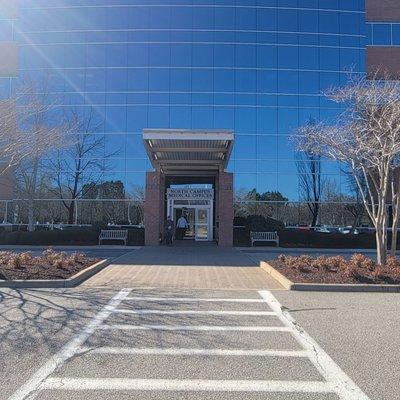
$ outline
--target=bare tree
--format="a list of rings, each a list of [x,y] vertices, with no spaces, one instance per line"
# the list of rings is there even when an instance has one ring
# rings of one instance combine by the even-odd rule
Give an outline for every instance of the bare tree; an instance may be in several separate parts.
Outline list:
[[[320,210],[320,204],[322,199],[325,183],[322,177],[322,164],[321,155],[316,153],[311,149],[297,152],[296,168],[297,168],[299,183],[299,189],[300,199],[305,202],[312,216],[311,227],[315,227],[318,221]],[[310,118],[306,125],[300,130],[312,133],[318,125],[314,119]],[[301,132],[303,135],[305,132]]]
[[[234,208],[235,206],[235,216],[241,216],[258,215],[270,218],[279,219],[281,215],[286,208],[288,204],[289,199],[280,192],[278,191],[269,191],[259,194],[255,188],[249,191],[243,188],[235,191]]]
[[[105,139],[103,135],[96,134],[102,122],[96,120],[93,108],[86,114],[82,115],[75,109],[71,109],[65,116],[65,122],[69,129],[73,145],[64,151],[60,150],[57,155],[51,163],[51,168],[54,175],[54,184],[53,191],[62,202],[68,213],[68,223],[73,225],[76,221],[76,210],[77,200],[85,195],[91,184],[97,185],[101,181],[104,171],[110,169],[110,158],[117,154],[119,150],[105,154]]]
[[[361,191],[366,197],[367,193],[367,187],[363,175],[358,172],[358,184],[351,171],[346,170],[342,172],[344,172],[347,180],[347,184],[350,194],[347,201],[345,206],[345,210],[350,213],[353,217],[353,222],[351,228],[350,233],[354,233],[357,227],[361,222],[364,216],[365,212],[363,201],[363,197]]]
[[[394,163],[393,162],[394,167],[391,172],[391,190],[392,228],[392,234],[391,241],[390,254],[393,258],[396,256],[397,246],[398,231],[400,219],[400,171],[398,166],[399,161],[396,156]]]
[[[321,205],[321,213],[323,216],[324,224],[333,227],[346,225],[346,216],[344,212],[345,202],[349,199],[341,193],[337,182],[333,179],[327,178],[324,186],[323,201]]]
[[[4,173],[16,166],[26,159],[31,159],[39,157],[48,152],[51,148],[56,147],[63,143],[64,129],[57,121],[51,121],[49,118],[50,111],[54,109],[54,104],[49,104],[46,94],[46,83],[33,84],[30,80],[26,80],[17,87],[17,93],[7,100],[0,101],[0,158],[2,161],[2,167],[0,173]],[[36,94],[40,92],[42,95]]]
[[[48,178],[44,160],[52,151],[69,146],[66,137],[68,127],[62,121],[53,116],[56,105],[49,103],[47,88],[45,81],[38,84],[25,83],[21,90],[19,99],[22,104],[15,104],[15,116],[14,131],[9,130],[7,139],[3,136],[4,141],[13,143],[2,147],[2,154],[5,158],[6,165],[2,173],[12,168],[15,178],[16,189],[20,197],[26,205],[28,210],[28,228],[31,232],[34,228],[34,210],[35,200],[43,191],[45,182]]]
[[[392,170],[397,169],[397,161],[400,150],[400,82],[387,79],[379,79],[376,74],[369,80],[364,77],[351,77],[349,83],[345,86],[330,90],[328,96],[334,101],[341,104],[344,109],[336,124],[328,126],[320,124],[313,127],[306,126],[299,129],[299,134],[296,138],[300,150],[342,161],[350,166],[361,195],[365,209],[375,227],[376,235],[378,264],[385,264],[387,257],[387,238],[388,218],[387,201],[390,196]],[[362,190],[365,183],[366,191]]]
[[[140,185],[131,185],[131,188],[126,197],[132,201],[128,205],[128,223],[138,225],[143,224],[144,218],[144,211],[145,191],[144,187]]]

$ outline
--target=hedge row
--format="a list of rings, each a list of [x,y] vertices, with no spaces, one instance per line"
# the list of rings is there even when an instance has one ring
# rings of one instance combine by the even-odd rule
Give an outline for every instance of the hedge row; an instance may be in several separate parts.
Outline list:
[[[322,248],[353,249],[351,248],[360,249],[372,249],[376,247],[376,243],[374,234],[367,234],[355,235],[335,233],[325,233],[303,230],[289,230],[285,229],[279,233],[281,247],[288,247]]]
[[[376,247],[375,235],[371,234],[353,235],[347,234],[347,235],[335,233],[323,233],[312,231],[285,229],[279,231],[280,246],[288,248],[331,248],[344,249],[349,248],[372,249]],[[234,246],[238,246],[243,247],[250,246],[250,230],[247,228],[234,228]],[[256,242],[253,246],[268,246],[269,244],[265,242]],[[275,246],[275,243],[271,243],[271,246]]]
[[[250,231],[260,232],[263,231],[277,231],[279,235],[281,247],[306,248],[336,248],[340,249],[351,248],[372,249],[376,247],[375,235],[366,233],[358,235],[346,235],[338,233],[323,233],[310,230],[289,229],[285,229],[284,225],[279,221],[261,216],[257,215],[253,215],[246,217],[237,217],[234,221],[234,246],[250,246]],[[269,243],[263,242],[256,242],[254,246],[265,246]],[[270,246],[276,246],[272,242]]]
[[[100,229],[76,228],[72,228],[64,230],[42,231],[26,232],[28,231],[4,232],[0,232],[0,244],[5,245],[73,245],[78,246],[93,245],[97,245]],[[140,246],[144,245],[144,228],[130,228],[128,231],[128,245],[133,245]],[[121,244],[121,241],[105,241],[104,244]]]

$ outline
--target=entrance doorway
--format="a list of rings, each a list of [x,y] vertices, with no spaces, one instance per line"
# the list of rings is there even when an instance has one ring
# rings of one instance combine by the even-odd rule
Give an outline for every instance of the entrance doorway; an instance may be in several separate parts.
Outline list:
[[[214,193],[213,189],[168,189],[167,194],[167,206],[168,213],[172,218],[175,224],[181,216],[184,216],[188,224],[188,228],[184,236],[184,240],[207,241],[214,241],[213,222],[214,215],[213,204]]]
[[[174,207],[174,211],[173,220],[176,224],[180,217],[182,216],[186,219],[188,226],[188,227],[183,238],[185,239],[194,240],[195,238],[195,209],[191,208],[180,208]]]
[[[210,208],[196,208],[198,207],[190,208],[180,208],[175,205],[173,219],[176,224],[178,220],[182,216],[186,219],[188,226],[183,239],[188,240],[205,241],[209,241],[213,240],[212,231],[212,222],[210,216]]]

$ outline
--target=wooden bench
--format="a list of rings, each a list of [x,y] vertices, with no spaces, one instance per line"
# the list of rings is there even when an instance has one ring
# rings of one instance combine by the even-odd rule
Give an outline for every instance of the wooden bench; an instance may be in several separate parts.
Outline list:
[[[120,240],[124,241],[125,246],[127,245],[128,235],[128,230],[101,230],[101,232],[99,236],[99,246],[103,240]]]
[[[251,246],[253,246],[255,242],[259,241],[268,242],[275,242],[278,248],[279,246],[279,236],[277,232],[250,232]]]

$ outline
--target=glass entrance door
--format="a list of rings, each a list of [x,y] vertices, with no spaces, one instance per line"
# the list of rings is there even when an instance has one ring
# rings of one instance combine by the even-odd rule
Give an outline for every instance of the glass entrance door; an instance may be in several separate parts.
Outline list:
[[[199,241],[205,241],[209,240],[209,209],[205,209],[197,208],[195,214],[195,239]]]
[[[206,208],[203,206],[196,206],[192,208],[183,207],[185,208],[175,207],[174,206],[172,214],[175,226],[176,226],[177,222],[181,216],[184,216],[188,224],[186,232],[182,239],[189,239],[199,241],[213,241],[213,212],[212,208]]]
[[[195,237],[195,210],[192,208],[188,209],[185,209],[185,211],[184,215],[188,223],[188,228],[186,232],[185,237],[187,239],[192,239],[192,241]]]

